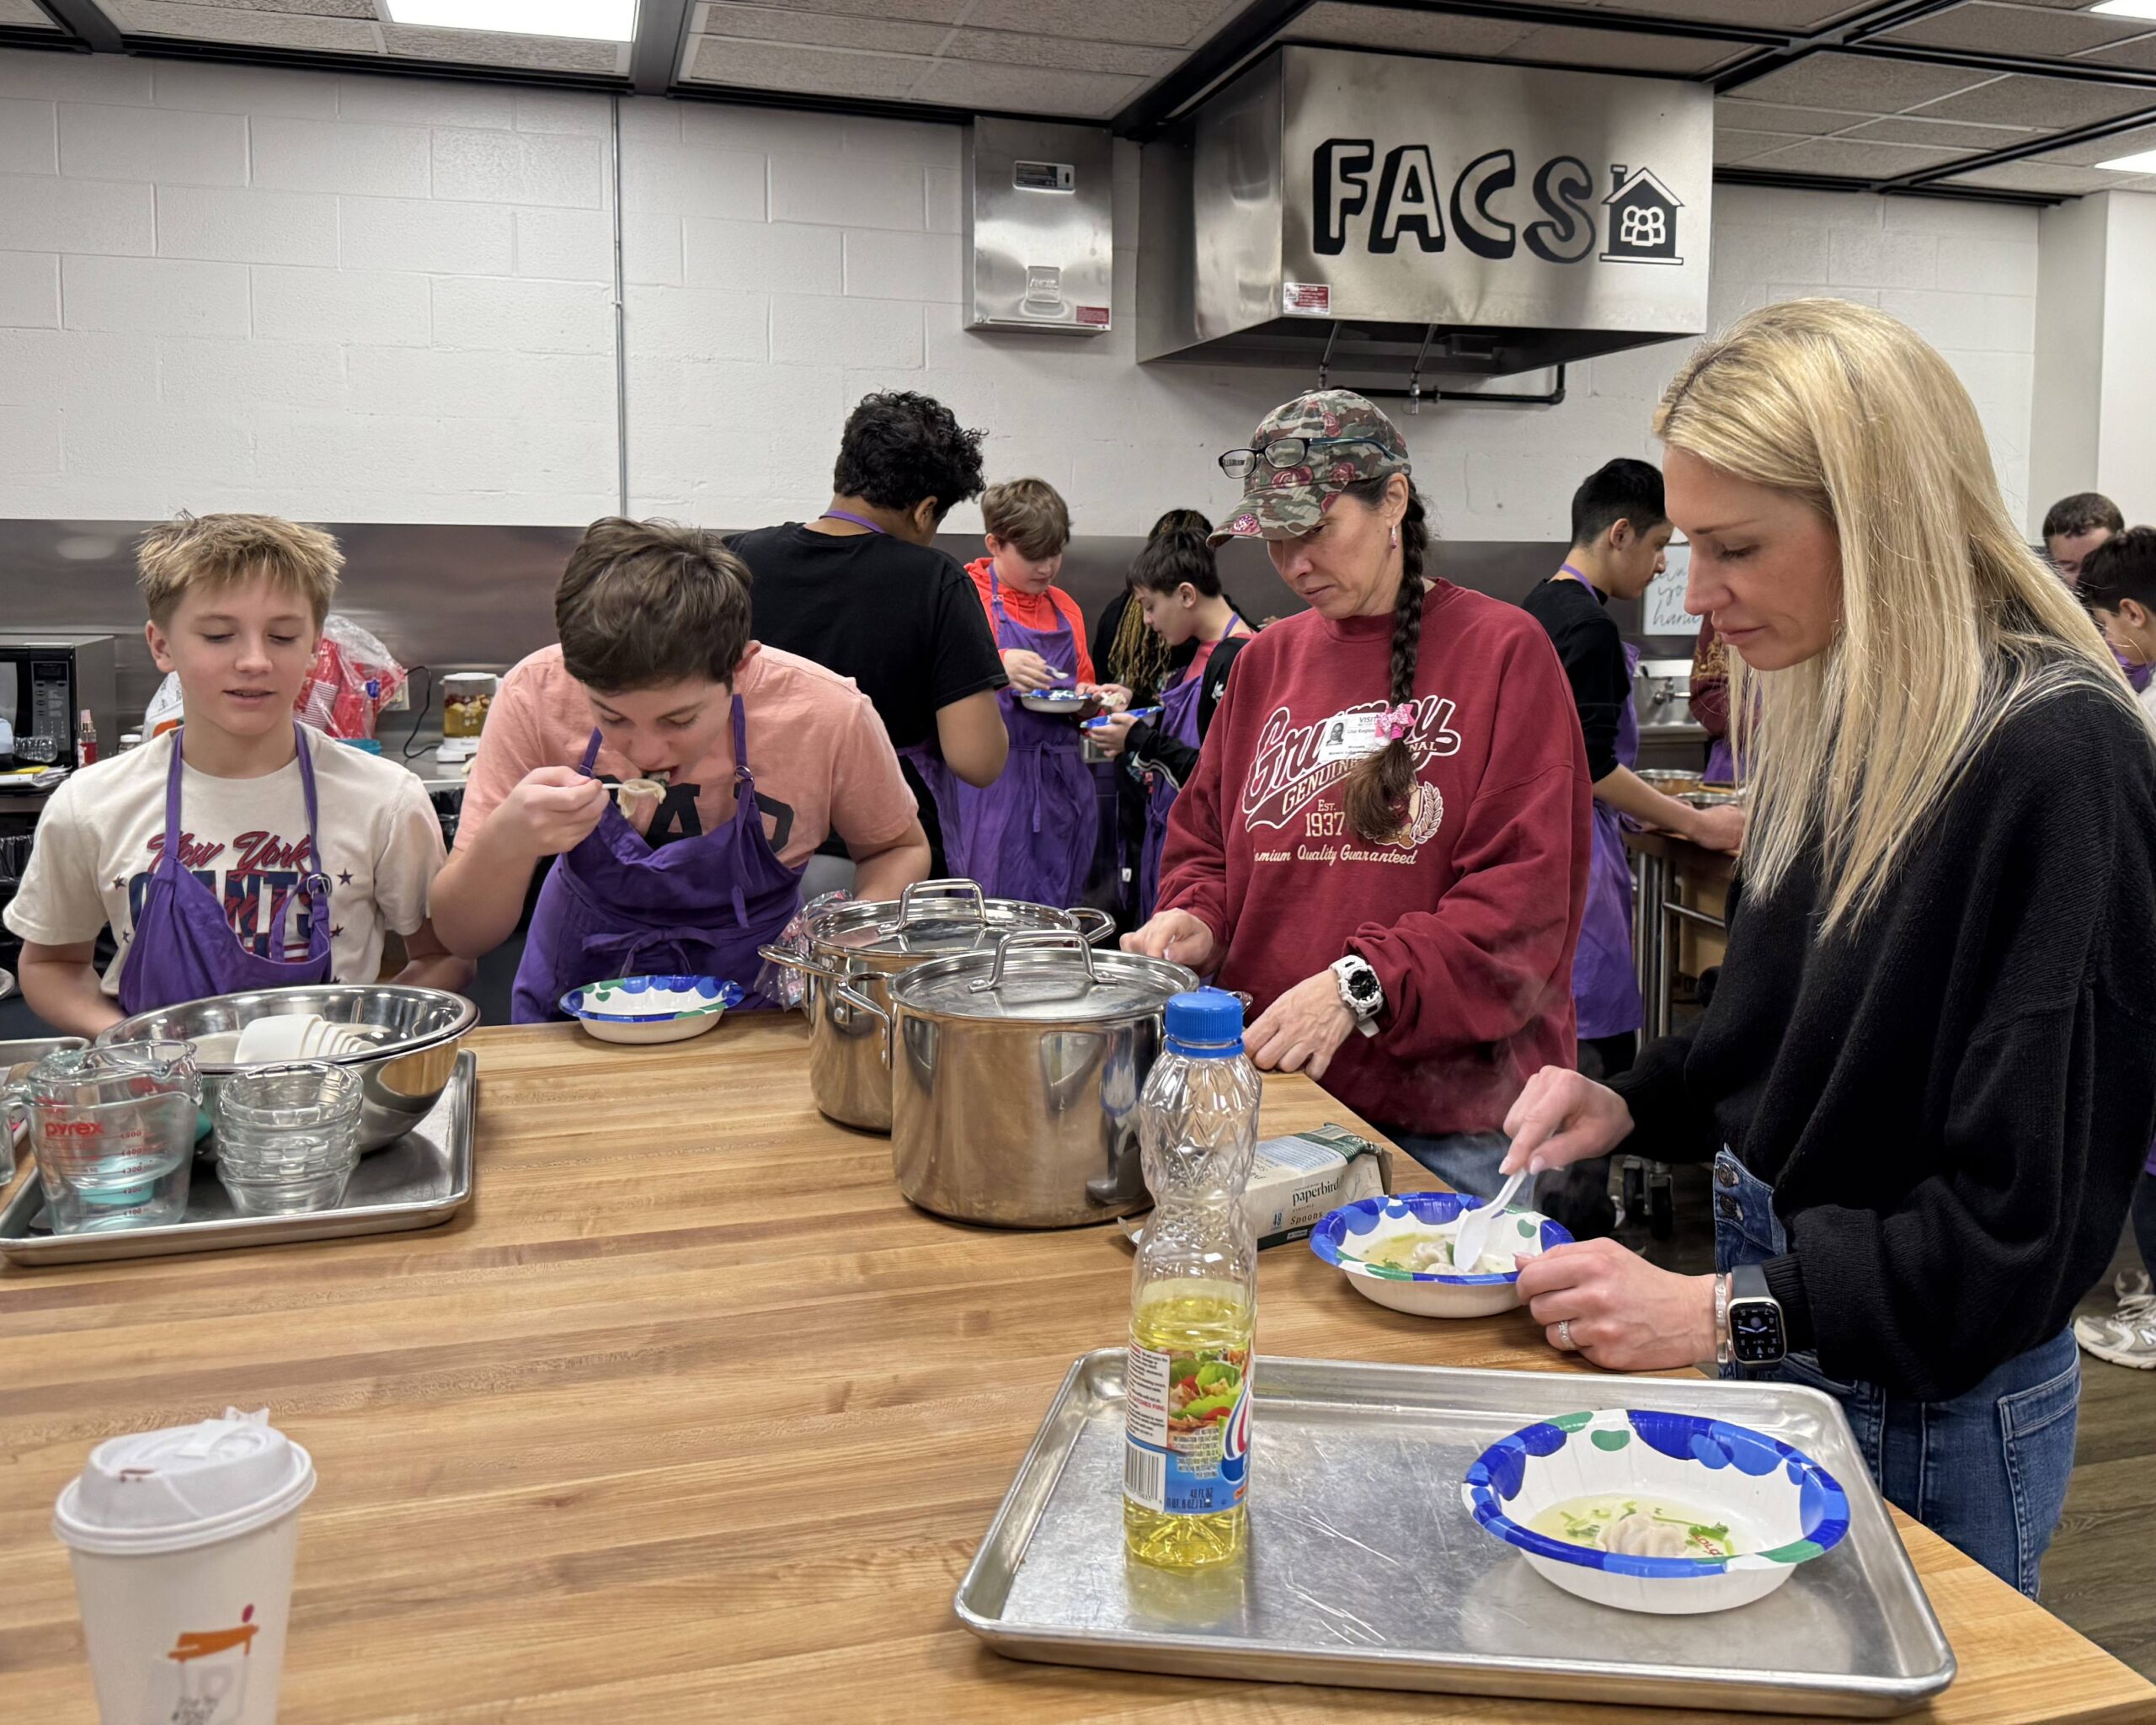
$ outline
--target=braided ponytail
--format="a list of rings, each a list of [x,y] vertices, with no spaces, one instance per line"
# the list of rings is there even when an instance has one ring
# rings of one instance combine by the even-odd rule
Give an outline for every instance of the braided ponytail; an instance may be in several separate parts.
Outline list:
[[[1342,783],[1342,803],[1348,825],[1358,836],[1373,844],[1393,840],[1408,823],[1416,779],[1413,747],[1406,740],[1393,739],[1352,768]],[[1397,707],[1412,700],[1425,596],[1424,575],[1429,539],[1426,506],[1411,483],[1407,508],[1399,529],[1403,569],[1392,630],[1388,707]],[[1348,489],[1348,494],[1372,509],[1381,503],[1389,479],[1380,478]]]
[[[1145,622],[1143,609],[1134,591],[1129,595],[1114,637],[1108,649],[1102,673],[1107,681],[1121,684],[1149,700],[1165,680],[1171,667],[1171,650]]]

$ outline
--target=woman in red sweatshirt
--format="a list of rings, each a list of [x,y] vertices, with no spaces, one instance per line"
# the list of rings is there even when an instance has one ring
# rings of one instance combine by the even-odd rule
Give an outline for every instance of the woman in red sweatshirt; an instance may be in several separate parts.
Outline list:
[[[1592,794],[1583,745],[1562,669],[1546,634],[1524,611],[1427,575],[1428,525],[1398,430],[1364,398],[1337,389],[1299,398],[1266,417],[1248,449],[1222,457],[1223,469],[1246,480],[1242,510],[1214,537],[1262,537],[1279,574],[1310,609],[1266,629],[1243,651],[1190,781],[1171,814],[1157,912],[1124,946],[1188,964],[1254,997],[1247,1046],[1262,1068],[1305,1071],[1456,1188],[1488,1196],[1506,1141],[1498,1128],[1529,1075],[1574,1055],[1571,969],[1585,902]]]

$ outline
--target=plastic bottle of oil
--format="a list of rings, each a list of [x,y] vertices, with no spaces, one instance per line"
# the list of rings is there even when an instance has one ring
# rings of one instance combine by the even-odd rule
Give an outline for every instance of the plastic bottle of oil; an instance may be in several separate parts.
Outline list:
[[[1169,1569],[1194,1569],[1236,1558],[1247,1545],[1251,1372],[1256,1318],[1256,1244],[1242,1203],[1257,1140],[1260,1080],[1243,1049],[1241,1005],[1235,996],[1208,988],[1172,997],[1166,1009],[1166,1043],[1140,1097],[1139,1124],[1144,1168],[1155,1203],[1135,1263],[1126,1390],[1124,1524],[1128,1551],[1138,1560]]]

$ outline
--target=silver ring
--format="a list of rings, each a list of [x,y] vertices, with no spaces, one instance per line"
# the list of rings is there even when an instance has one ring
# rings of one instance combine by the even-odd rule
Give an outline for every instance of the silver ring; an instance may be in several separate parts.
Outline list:
[[[1560,1321],[1557,1328],[1558,1344],[1562,1350],[1572,1351],[1575,1348],[1572,1335],[1572,1322],[1568,1319]]]

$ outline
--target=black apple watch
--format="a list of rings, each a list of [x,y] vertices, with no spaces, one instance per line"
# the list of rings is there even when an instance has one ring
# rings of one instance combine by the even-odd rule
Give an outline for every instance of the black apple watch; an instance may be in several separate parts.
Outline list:
[[[1785,1329],[1782,1308],[1769,1290],[1763,1267],[1746,1264],[1730,1272],[1727,1330],[1733,1361],[1742,1368],[1764,1368],[1779,1364],[1787,1354]]]

